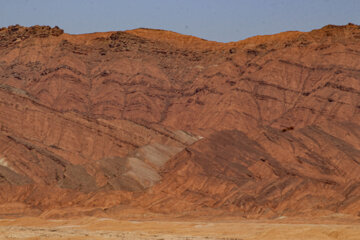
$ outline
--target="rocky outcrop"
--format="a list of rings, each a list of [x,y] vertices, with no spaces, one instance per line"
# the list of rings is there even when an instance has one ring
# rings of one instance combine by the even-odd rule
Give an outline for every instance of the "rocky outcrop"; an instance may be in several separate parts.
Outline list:
[[[196,215],[203,213],[263,217],[309,215],[323,215],[336,212],[360,215],[359,175],[360,152],[360,28],[352,23],[345,26],[329,26],[309,32],[288,32],[267,36],[259,36],[233,43],[218,43],[162,30],[138,29],[129,31],[75,35],[64,34],[60,28],[11,26],[0,30],[0,189],[8,194],[1,195],[0,203],[20,202],[32,209],[43,211],[61,207],[100,208],[110,210],[124,205],[145,211]]]
[[[32,37],[35,38],[46,38],[50,36],[59,36],[63,34],[64,32],[63,30],[56,26],[52,28],[48,26],[41,26],[23,27],[19,25],[15,25],[5,28],[0,28],[0,47],[10,47],[18,44],[22,41]]]

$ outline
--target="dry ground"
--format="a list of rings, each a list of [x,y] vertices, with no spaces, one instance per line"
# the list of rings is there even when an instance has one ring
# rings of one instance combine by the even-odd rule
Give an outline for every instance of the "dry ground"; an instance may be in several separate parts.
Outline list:
[[[36,218],[21,218],[17,219],[0,219],[0,239],[25,239],[29,240],[46,239],[54,240],[57,239],[100,239],[148,239],[157,240],[166,239],[173,240],[178,239],[201,240],[205,239],[242,240],[253,240],[257,239],[266,240],[322,240],[329,239],[352,240],[360,240],[360,226],[359,221],[316,223],[302,223],[291,221],[286,222],[282,221],[253,221],[255,220],[243,221],[226,220],[218,221],[169,221],[161,220],[141,221],[119,220],[104,218],[84,218],[72,220],[48,220]]]

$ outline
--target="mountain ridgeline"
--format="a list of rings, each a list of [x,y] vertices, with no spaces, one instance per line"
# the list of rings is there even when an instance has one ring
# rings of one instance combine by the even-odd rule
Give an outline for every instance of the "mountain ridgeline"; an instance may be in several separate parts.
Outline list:
[[[168,31],[147,29],[75,35],[66,34],[61,28],[43,26],[23,27],[18,25],[0,28],[0,215],[21,215],[68,216],[77,212],[90,215],[102,214],[127,215],[124,209],[157,214],[200,216],[211,215],[269,218],[280,216],[320,216],[338,213],[360,216],[360,26],[349,24],[345,26],[330,25],[308,32],[288,32],[265,36],[258,36],[237,42],[219,43]]]

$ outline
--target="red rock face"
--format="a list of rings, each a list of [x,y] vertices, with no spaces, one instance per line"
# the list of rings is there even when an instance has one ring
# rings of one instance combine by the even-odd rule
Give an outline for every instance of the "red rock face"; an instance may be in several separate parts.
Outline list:
[[[218,43],[160,30],[139,29],[130,31],[73,35],[64,34],[62,29],[36,26],[28,28],[17,26],[0,29],[0,200],[0,204],[22,203],[31,212],[41,212],[65,207],[115,209],[120,205],[147,211],[196,215],[201,213],[260,217],[314,215],[324,215],[336,212],[360,215],[360,26],[349,24],[345,26],[329,26],[309,32],[287,32],[270,36],[260,36],[233,43]]]

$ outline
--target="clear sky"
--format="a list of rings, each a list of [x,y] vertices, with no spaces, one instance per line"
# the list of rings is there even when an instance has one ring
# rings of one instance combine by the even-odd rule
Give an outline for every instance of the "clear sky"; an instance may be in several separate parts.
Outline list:
[[[343,25],[349,22],[360,24],[360,0],[0,0],[0,27],[17,24],[26,26],[37,25],[43,25],[58,26],[68,33],[85,33],[132,29],[142,27],[170,30],[184,34],[194,35],[205,39],[226,42],[239,40],[256,35],[271,34],[291,30],[308,31],[329,24]]]

